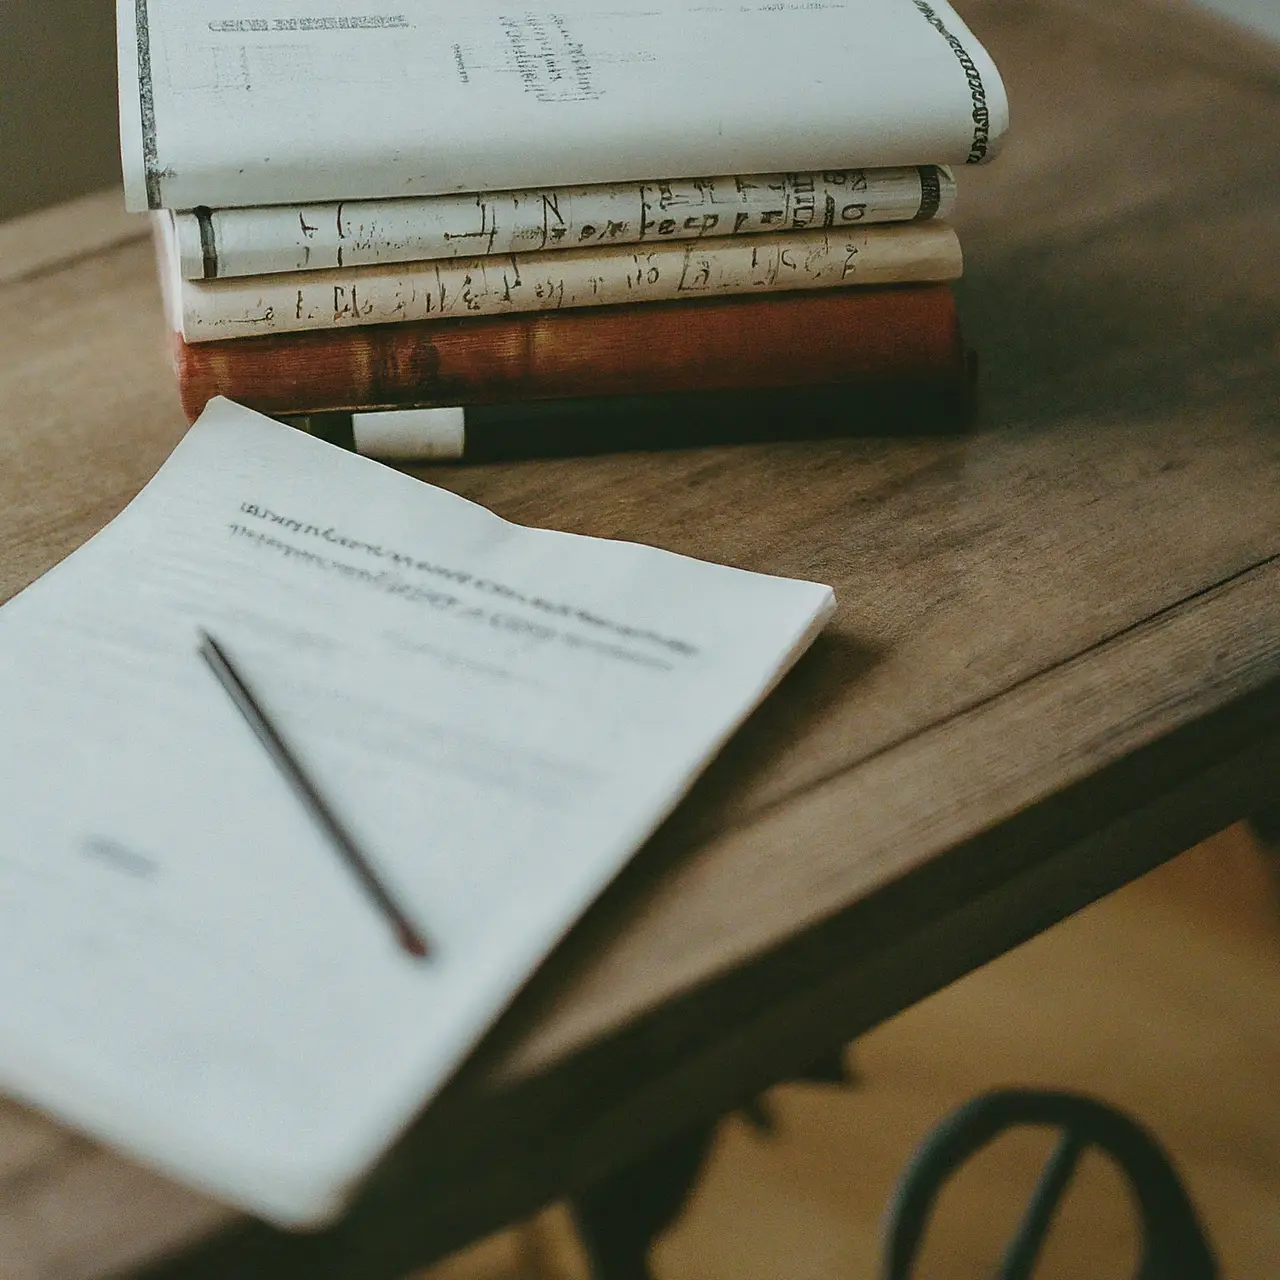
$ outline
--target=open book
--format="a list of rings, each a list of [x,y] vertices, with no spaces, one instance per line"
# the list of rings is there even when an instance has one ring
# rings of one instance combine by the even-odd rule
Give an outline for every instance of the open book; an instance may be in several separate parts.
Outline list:
[[[219,399],[212,404],[141,496],[87,544],[0,610],[0,987],[0,1087],[174,1176],[286,1225],[321,1222],[438,1088],[550,948],[669,811],[720,745],[810,642],[834,608],[830,588],[713,565],[647,547],[515,526],[464,500]],[[200,646],[214,636],[430,953],[416,957],[290,781]]]
[[[992,60],[945,0],[704,0],[531,0],[516,6],[489,0],[410,0],[395,11],[373,11],[365,0],[334,0],[318,15],[312,0],[276,0],[266,8],[246,0],[118,0],[122,156],[129,207],[184,209],[473,192],[701,175],[980,162],[992,155],[1008,124],[1007,100]]]

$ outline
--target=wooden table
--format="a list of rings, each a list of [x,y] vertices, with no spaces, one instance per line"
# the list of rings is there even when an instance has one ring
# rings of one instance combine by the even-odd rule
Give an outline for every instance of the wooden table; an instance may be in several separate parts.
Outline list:
[[[687,1125],[723,1110],[1225,824],[1275,801],[1280,777],[1280,161],[1280,56],[1217,24],[1156,0],[988,0],[963,7],[1006,75],[1013,105],[1013,139],[994,167],[960,174],[966,330],[983,357],[985,399],[980,430],[966,439],[816,442],[421,472],[515,520],[650,542],[714,560],[834,583],[841,606],[835,623],[535,980],[334,1231],[290,1238],[249,1222],[10,1105],[0,1109],[0,1276],[65,1280],[123,1270],[170,1250],[164,1277],[387,1279],[620,1167]],[[182,433],[144,229],[108,194],[0,228],[0,599],[19,589],[111,518],[149,477]]]

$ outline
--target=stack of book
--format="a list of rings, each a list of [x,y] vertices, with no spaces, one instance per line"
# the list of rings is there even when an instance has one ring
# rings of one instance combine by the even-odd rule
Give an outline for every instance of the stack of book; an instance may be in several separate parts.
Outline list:
[[[971,368],[949,282],[961,275],[961,246],[947,219],[956,199],[954,167],[989,159],[1008,124],[1004,88],[988,55],[944,0],[844,0],[827,3],[638,3],[634,0],[537,0],[513,11],[487,0],[418,0],[399,13],[367,13],[345,0],[316,16],[304,0],[278,0],[269,17],[210,10],[196,0],[119,0],[122,151],[129,207],[156,210],[157,243],[183,408],[191,419],[217,394],[388,456],[475,453],[482,438],[502,450],[597,447],[959,423],[971,404]]]

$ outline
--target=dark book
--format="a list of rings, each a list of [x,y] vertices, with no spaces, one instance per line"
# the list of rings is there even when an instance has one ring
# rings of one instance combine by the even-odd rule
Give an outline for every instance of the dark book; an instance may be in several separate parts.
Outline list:
[[[932,435],[962,431],[972,424],[976,359],[970,354],[970,379],[938,378],[874,380],[848,385],[672,392],[641,396],[585,397],[504,403],[281,415],[281,420],[337,445],[388,462],[464,461],[474,462],[621,452],[865,435]]]

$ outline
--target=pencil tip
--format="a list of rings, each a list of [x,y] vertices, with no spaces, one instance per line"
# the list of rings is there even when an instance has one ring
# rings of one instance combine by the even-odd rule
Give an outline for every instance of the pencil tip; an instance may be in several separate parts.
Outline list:
[[[426,958],[428,954],[428,948],[425,940],[415,932],[406,927],[400,930],[400,941],[402,946],[407,953],[416,958]]]

